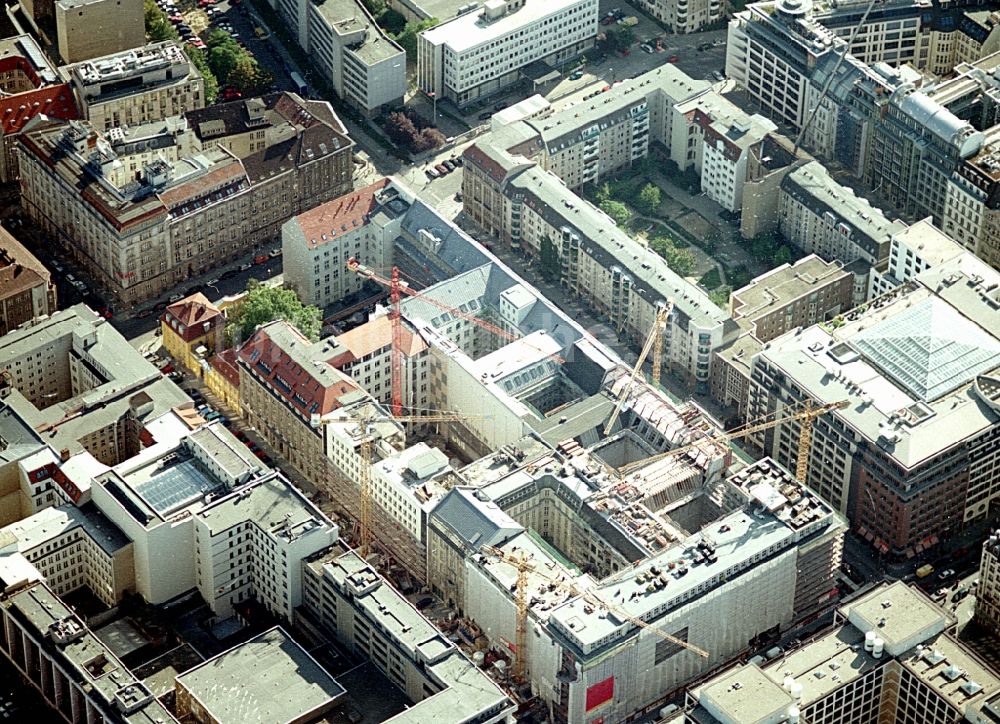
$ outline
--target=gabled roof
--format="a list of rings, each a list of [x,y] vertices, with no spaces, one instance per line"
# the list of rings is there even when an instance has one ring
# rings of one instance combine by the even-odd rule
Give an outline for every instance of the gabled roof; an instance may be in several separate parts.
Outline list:
[[[254,334],[238,351],[239,364],[251,373],[253,378],[283,399],[301,418],[308,420],[312,414],[324,415],[338,409],[348,402],[365,396],[350,378],[321,359],[317,355],[327,349],[327,345],[314,345],[287,321],[279,320],[259,327]]]
[[[202,294],[198,292],[188,297],[168,306],[164,313],[164,321],[173,328],[176,333],[187,341],[201,337],[209,331],[224,322],[224,314],[217,308]],[[178,325],[172,324],[175,319]]]

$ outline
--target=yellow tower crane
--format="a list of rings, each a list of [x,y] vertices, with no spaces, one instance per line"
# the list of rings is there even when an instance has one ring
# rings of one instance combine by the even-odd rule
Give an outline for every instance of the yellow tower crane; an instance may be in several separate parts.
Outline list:
[[[801,426],[796,465],[796,478],[803,483],[808,472],[808,459],[809,447],[812,436],[812,429],[815,419],[830,411],[846,408],[850,403],[845,400],[814,406],[808,400],[803,408],[795,412],[764,422],[750,424],[723,433],[716,437],[707,439],[724,443],[744,438],[752,434],[773,428],[790,421],[798,420]],[[617,469],[619,475],[624,476],[639,468],[662,459],[681,455],[702,445],[704,440],[657,454],[622,466]]]
[[[358,478],[360,502],[360,511],[359,520],[360,530],[358,551],[362,558],[366,559],[371,551],[374,537],[372,520],[373,514],[373,503],[371,489],[371,473],[375,440],[373,428],[376,422],[425,423],[462,421],[483,417],[447,411],[439,411],[426,414],[394,417],[390,414],[343,417],[314,418],[312,425],[316,427],[337,423],[357,423],[361,430],[359,445],[359,456],[361,461]]]
[[[665,632],[641,619],[630,615],[620,608],[604,601],[591,592],[557,579],[531,563],[522,552],[517,555],[489,545],[484,545],[479,549],[482,553],[512,566],[517,572],[515,591],[516,599],[515,655],[513,673],[514,679],[523,678],[527,668],[527,620],[529,605],[527,591],[528,573],[532,573],[545,580],[548,584],[580,598],[588,604],[605,610],[618,618],[674,644],[691,651],[704,658],[709,658],[709,653],[697,646]]]
[[[654,355],[653,360],[653,381],[658,384],[661,365],[663,331],[673,307],[673,301],[668,299],[664,306],[659,309],[654,320],[653,325],[636,362],[627,383],[620,393],[616,406],[603,431],[605,437],[609,434],[617,420],[628,398],[646,359],[652,350]]]

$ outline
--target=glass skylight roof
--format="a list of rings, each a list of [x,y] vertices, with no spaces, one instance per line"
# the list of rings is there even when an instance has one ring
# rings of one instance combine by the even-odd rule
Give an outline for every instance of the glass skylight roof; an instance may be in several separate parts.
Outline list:
[[[864,357],[914,396],[925,401],[934,400],[964,384],[980,373],[1000,365],[1000,342],[938,298],[927,298],[906,310],[856,334],[851,343]]]

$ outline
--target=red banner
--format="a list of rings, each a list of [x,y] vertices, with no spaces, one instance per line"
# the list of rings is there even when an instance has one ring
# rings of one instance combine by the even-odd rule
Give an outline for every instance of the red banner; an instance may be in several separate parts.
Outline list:
[[[588,688],[586,695],[586,711],[589,711],[608,701],[613,697],[614,691],[614,675]]]

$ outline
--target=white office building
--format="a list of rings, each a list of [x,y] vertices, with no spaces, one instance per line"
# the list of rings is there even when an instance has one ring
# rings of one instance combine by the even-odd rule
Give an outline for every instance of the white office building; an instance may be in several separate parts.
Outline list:
[[[487,0],[482,8],[461,15],[421,34],[418,39],[418,84],[421,89],[439,99],[448,98],[458,105],[463,106],[501,91],[525,76],[537,81],[558,77],[557,68],[561,63],[578,55],[592,45],[598,30],[598,0]]]

